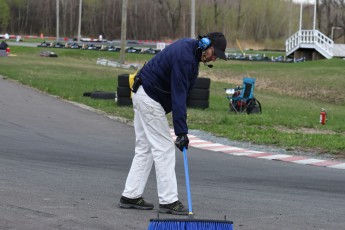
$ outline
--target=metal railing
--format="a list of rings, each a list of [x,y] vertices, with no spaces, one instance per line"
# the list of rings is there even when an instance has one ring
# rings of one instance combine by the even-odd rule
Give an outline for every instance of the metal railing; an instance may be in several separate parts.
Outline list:
[[[333,50],[334,42],[329,38],[319,31],[317,30],[299,30],[294,34],[287,39],[286,42],[286,51],[287,55],[291,54],[294,51],[299,48],[313,48],[317,50],[327,58],[329,58],[333,57]]]

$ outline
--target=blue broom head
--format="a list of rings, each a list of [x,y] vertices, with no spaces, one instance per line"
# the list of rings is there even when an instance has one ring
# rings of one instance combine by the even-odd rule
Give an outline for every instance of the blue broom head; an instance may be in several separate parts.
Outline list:
[[[225,221],[217,220],[208,220],[188,219],[151,219],[148,228],[148,230],[233,230],[233,222],[231,221],[223,220]]]

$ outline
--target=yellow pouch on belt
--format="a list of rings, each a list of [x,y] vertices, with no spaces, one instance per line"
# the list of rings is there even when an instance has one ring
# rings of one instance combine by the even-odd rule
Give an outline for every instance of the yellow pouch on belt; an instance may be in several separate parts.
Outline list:
[[[131,74],[129,74],[129,84],[131,90],[132,88],[134,82],[134,79],[136,75],[138,72],[137,70],[135,73]],[[131,96],[129,97],[133,98],[132,97],[133,92],[131,91]]]

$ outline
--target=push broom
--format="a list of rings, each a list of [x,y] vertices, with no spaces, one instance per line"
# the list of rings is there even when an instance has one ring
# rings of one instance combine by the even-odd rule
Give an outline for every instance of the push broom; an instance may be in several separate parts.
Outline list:
[[[161,219],[159,218],[155,219],[151,219],[147,230],[233,230],[232,226],[233,222],[225,220],[216,220],[198,219],[194,219],[194,214],[193,214],[191,194],[190,189],[189,177],[188,160],[187,155],[187,151],[184,147],[183,151],[184,161],[185,176],[187,192],[188,204],[188,218],[184,219]]]

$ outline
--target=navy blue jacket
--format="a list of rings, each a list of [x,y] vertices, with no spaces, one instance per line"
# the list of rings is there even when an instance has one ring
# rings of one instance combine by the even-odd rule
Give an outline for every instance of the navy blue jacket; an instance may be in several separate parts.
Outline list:
[[[198,41],[194,39],[184,38],[173,43],[154,56],[149,62],[144,65],[140,72],[140,76],[142,80],[142,85],[147,95],[154,100],[160,103],[167,114],[172,111],[173,122],[175,134],[188,134],[187,120],[187,110],[186,106],[187,96],[190,90],[191,90],[198,75],[200,58],[201,58],[201,50],[198,50]]]

